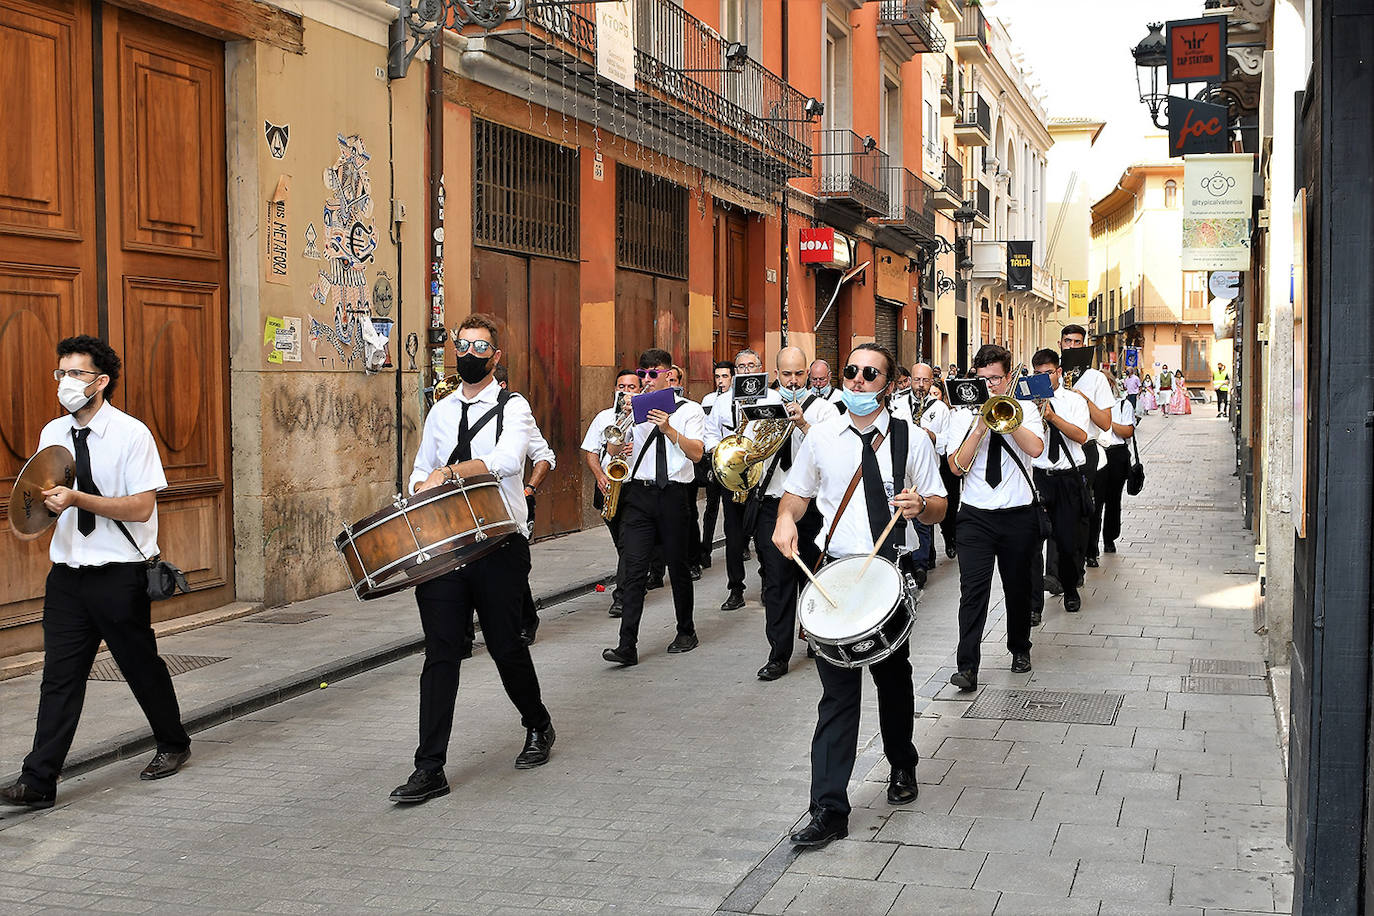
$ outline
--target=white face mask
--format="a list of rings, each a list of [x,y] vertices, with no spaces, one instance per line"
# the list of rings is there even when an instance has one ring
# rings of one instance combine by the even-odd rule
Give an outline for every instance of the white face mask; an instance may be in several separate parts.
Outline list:
[[[69,377],[64,377],[59,384],[58,391],[58,398],[63,407],[71,413],[76,413],[90,402],[94,395],[85,395],[86,384],[77,379]]]

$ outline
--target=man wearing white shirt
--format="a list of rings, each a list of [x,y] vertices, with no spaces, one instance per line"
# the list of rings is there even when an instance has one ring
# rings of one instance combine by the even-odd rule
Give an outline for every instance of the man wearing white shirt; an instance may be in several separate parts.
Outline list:
[[[168,486],[154,438],[144,424],[108,403],[118,381],[122,361],[104,341],[85,335],[63,339],[58,345],[57,394],[67,414],[46,424],[39,437],[39,450],[58,444],[75,455],[75,489],[60,485],[42,492],[44,508],[58,516],[49,550],[52,567],[47,578],[43,608],[44,664],[33,748],[24,761],[19,781],[0,790],[0,804],[37,809],[53,806],[59,774],[78,727],[87,681],[98,647],[104,640],[149,722],[158,747],[155,757],[139,775],[144,780],[174,775],[189,756],[190,739],[180,719],[178,703],[168,670],[159,656],[151,624],[145,559],[158,555],[156,493]]]
[[[796,609],[800,573],[794,562],[780,553],[772,541],[780,502],[784,495],[787,477],[811,430],[838,418],[833,405],[806,387],[807,369],[805,354],[799,348],[789,347],[778,352],[776,363],[777,390],[769,390],[765,403],[783,403],[794,426],[787,439],[771,459],[764,463],[764,472],[753,498],[757,505],[751,531],[763,573],[762,597],[765,609],[765,628],[770,650],[767,662],[756,674],[761,681],[776,680],[788,671],[796,635]],[[804,562],[813,567],[820,556],[816,540],[822,528],[822,515],[813,504],[797,523],[800,536],[799,552]]]
[[[600,513],[611,483],[605,471],[613,459],[606,451],[606,430],[619,425],[628,414],[630,398],[641,390],[639,378],[634,369],[621,369],[617,375],[614,395],[616,406],[605,408],[595,416],[581,444],[584,459],[596,482],[593,505]],[[614,618],[620,618],[623,607],[622,586],[625,580],[625,574],[621,541],[621,516],[619,512],[604,520],[616,550],[618,558],[616,579],[612,592],[612,602],[608,614]]]
[[[1047,440],[1045,449],[1034,461],[1034,480],[1053,527],[1050,542],[1055,546],[1042,566],[1038,558],[1033,573],[1032,598],[1032,625],[1040,624],[1044,603],[1043,577],[1053,570],[1062,585],[1065,611],[1073,613],[1082,609],[1077,584],[1082,574],[1081,531],[1084,520],[1091,517],[1092,508],[1086,481],[1083,475],[1083,445],[1088,439],[1089,412],[1086,401],[1063,388],[1058,354],[1050,349],[1042,349],[1032,356],[1032,366],[1035,372],[1049,376],[1054,389],[1054,395],[1042,405],[1042,415],[1046,425]]]
[[[1110,426],[1102,430],[1097,439],[1104,455],[1104,466],[1099,472],[1094,489],[1096,508],[1090,536],[1095,550],[1100,536],[1104,553],[1116,553],[1115,541],[1120,535],[1122,494],[1130,469],[1130,450],[1127,442],[1135,435],[1135,415],[1129,400],[1122,397],[1113,407]]]
[[[618,646],[603,650],[602,658],[624,668],[638,664],[637,642],[648,578],[656,543],[661,544],[671,583],[678,633],[666,651],[672,654],[690,652],[699,645],[693,618],[693,585],[688,566],[689,524],[688,500],[693,492],[694,463],[702,458],[706,419],[699,404],[675,397],[675,411],[650,410],[645,422],[633,426],[631,475],[621,491],[622,541],[626,579],[623,588],[623,609]],[[647,393],[669,390],[670,353],[654,347],[641,354],[638,371]],[[612,456],[627,452],[626,447],[609,446]]]
[[[1006,607],[1007,647],[1012,656],[1011,670],[1017,674],[1031,671],[1030,651],[1032,562],[1040,553],[1042,541],[1035,495],[1030,482],[1030,464],[1044,449],[1044,426],[1039,412],[1032,402],[1024,401],[1022,424],[1007,435],[993,432],[980,413],[965,407],[952,410],[946,432],[948,461],[953,472],[962,478],[961,507],[957,537],[960,571],[959,639],[956,672],[949,681],[963,692],[975,690],[995,564],[1000,573]],[[984,344],[972,362],[975,375],[985,380],[992,396],[1013,391],[1011,353],[1001,346]]]
[[[550,471],[556,467],[556,455],[543,436],[536,424],[531,433],[527,456],[531,466],[530,476],[524,487],[527,509],[527,527],[530,537],[523,539],[523,549],[529,550],[529,539],[533,537],[537,490]],[[521,612],[520,638],[527,645],[533,645],[540,622],[531,590],[527,581]],[[504,365],[498,365],[494,374],[498,384],[503,391],[509,390],[508,371]],[[475,631],[469,631],[469,639],[475,639]]]
[[[844,370],[847,416],[812,429],[788,477],[778,512],[772,543],[787,560],[801,552],[798,524],[814,498],[829,530],[820,549],[832,559],[867,555],[884,533],[894,506],[906,521],[937,522],[945,510],[944,492],[930,438],[912,429],[907,422],[893,417],[883,405],[892,389],[896,363],[890,352],[873,342],[856,346]],[[823,689],[812,746],[810,822],[790,838],[798,846],[820,846],[847,835],[850,804],[846,790],[856,758],[863,676],[862,669],[838,667],[818,657],[817,670]],[[903,642],[892,654],[868,668],[876,686],[883,750],[891,766],[887,798],[890,804],[908,804],[918,797],[915,768],[920,758],[913,742],[914,696],[909,642]],[[905,535],[897,528],[877,547],[880,555],[892,562]],[[850,490],[857,474],[860,484]]]
[[[934,370],[928,363],[918,363],[911,369],[911,384],[909,388],[894,395],[892,399],[892,411],[895,416],[910,420],[925,433],[937,447],[948,421],[949,409],[940,399],[932,396]],[[928,572],[935,568],[934,527],[917,523],[913,525],[909,542],[915,550],[904,559],[918,585],[924,588]]]
[[[728,594],[721,606],[722,611],[736,610],[744,606],[745,569],[750,532],[745,531],[745,504],[734,499],[731,491],[722,490],[722,499],[726,542],[725,549]],[[707,453],[712,453],[721,440],[738,432],[744,425],[731,390],[726,390],[715,400],[711,414],[706,420],[704,432],[704,446]],[[735,375],[759,373],[763,371],[761,356],[751,349],[743,349],[735,356]]]
[[[711,472],[709,450],[697,466],[697,485],[706,489],[706,505],[702,517],[701,548],[697,561],[700,568],[709,568],[712,564],[712,556],[715,540],[716,524],[723,498],[728,498],[723,488]],[[725,395],[729,391],[734,375],[734,362],[725,360],[714,363],[713,374],[714,388],[700,401],[709,426],[717,401],[728,401]]]
[[[1089,367],[1072,383],[1072,389],[1087,402],[1091,426],[1087,430],[1089,439],[1084,448],[1084,469],[1090,488],[1095,489],[1095,481],[1099,468],[1097,437],[1102,430],[1110,426],[1111,420],[1110,413],[1117,400],[1111,384],[1100,370]],[[1086,345],[1086,331],[1081,325],[1071,324],[1061,329],[1060,350],[1080,349]],[[1096,538],[1089,541],[1085,532],[1082,546],[1086,566],[1096,568],[1099,564]]]
[[[450,791],[444,772],[463,654],[469,650],[467,629],[472,613],[477,613],[488,649],[509,698],[520,713],[527,740],[514,765],[521,770],[546,764],[556,737],[529,651],[519,632],[521,603],[530,572],[528,545],[522,549],[515,539],[527,536],[527,507],[522,479],[535,423],[528,404],[522,396],[502,391],[493,374],[501,355],[498,330],[490,318],[475,313],[462,320],[454,341],[461,387],[434,405],[426,419],[410,482],[412,492],[419,492],[456,479],[490,473],[498,479],[503,503],[521,531],[488,553],[451,572],[415,587],[425,641],[425,660],[420,679],[419,743],[415,755],[415,770],[408,782],[392,791],[391,800],[398,803],[421,803]]]

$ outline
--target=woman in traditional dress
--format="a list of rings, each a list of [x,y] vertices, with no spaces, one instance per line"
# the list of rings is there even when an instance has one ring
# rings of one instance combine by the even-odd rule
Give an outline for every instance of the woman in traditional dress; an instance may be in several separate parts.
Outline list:
[[[1167,412],[1172,415],[1191,415],[1191,405],[1186,385],[1186,380],[1181,370],[1174,374],[1173,394],[1168,406]]]
[[[1151,375],[1145,374],[1140,399],[1140,405],[1142,409],[1142,415],[1148,415],[1152,411],[1158,408],[1158,402],[1154,382]]]

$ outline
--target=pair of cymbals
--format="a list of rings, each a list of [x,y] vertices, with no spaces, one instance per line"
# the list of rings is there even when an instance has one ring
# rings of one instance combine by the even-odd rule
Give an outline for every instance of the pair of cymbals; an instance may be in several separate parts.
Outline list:
[[[9,501],[8,514],[12,531],[19,539],[28,540],[36,538],[55,522],[58,517],[44,505],[42,492],[59,485],[73,487],[75,482],[75,460],[72,452],[62,445],[53,445],[39,451],[25,465],[16,480]]]

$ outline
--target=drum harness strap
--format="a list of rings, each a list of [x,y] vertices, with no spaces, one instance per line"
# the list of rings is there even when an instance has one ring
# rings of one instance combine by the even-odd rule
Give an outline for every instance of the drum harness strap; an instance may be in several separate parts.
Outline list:
[[[899,492],[906,484],[905,474],[909,431],[906,421],[891,417],[889,428],[891,436],[888,440],[891,452],[895,491]],[[862,479],[862,463],[851,480],[833,519],[815,568],[819,570],[824,563],[828,553],[828,549],[839,522],[850,502]],[[876,451],[884,440],[884,436],[880,434],[874,438],[872,447]],[[904,518],[894,529],[894,536],[906,528]],[[900,473],[902,487],[896,487],[896,479]]]
[[[504,412],[505,406],[511,397],[520,395],[503,388],[497,395],[496,402],[496,407],[489,411],[468,428],[467,442],[471,443],[479,431],[495,416],[497,422],[495,435],[498,442],[503,432]],[[462,442],[456,444],[446,463],[450,465],[454,464],[458,458]]]

